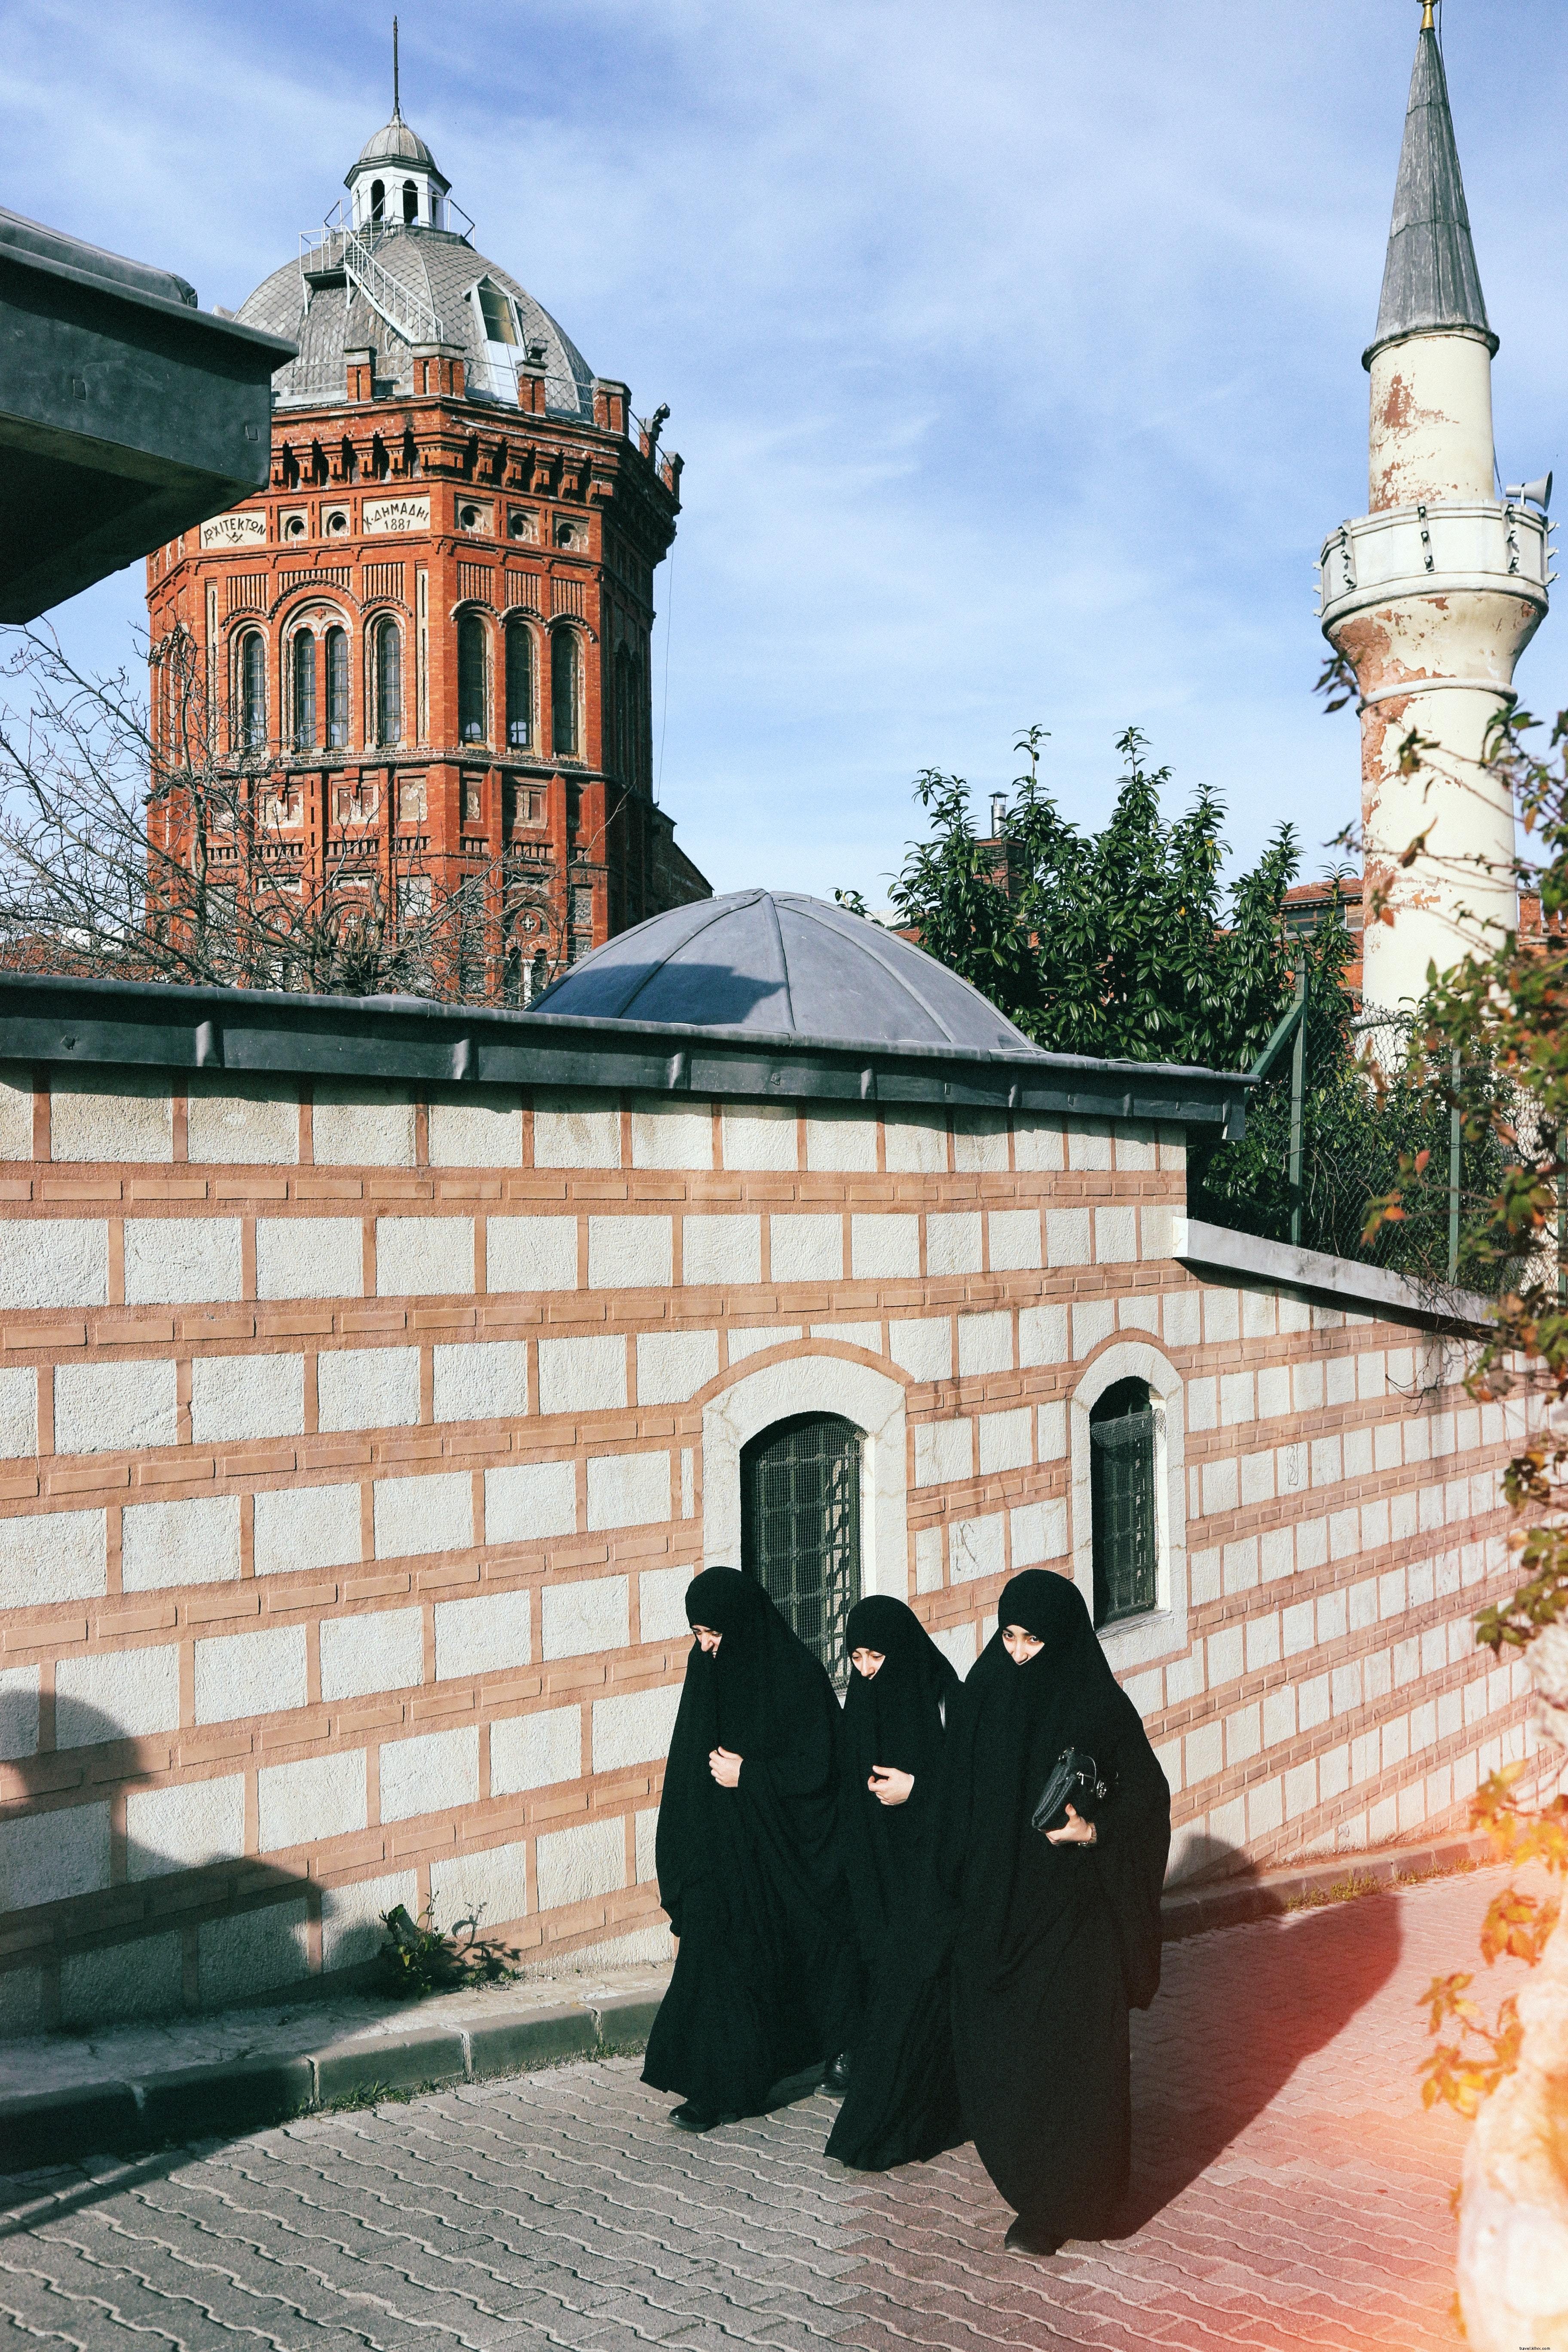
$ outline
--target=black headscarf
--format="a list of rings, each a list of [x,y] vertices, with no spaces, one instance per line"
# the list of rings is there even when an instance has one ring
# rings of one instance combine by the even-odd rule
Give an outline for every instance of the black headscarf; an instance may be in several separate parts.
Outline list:
[[[846,1644],[850,1654],[861,1647],[881,1654],[884,1663],[871,1678],[852,1670],[844,1709],[839,1816],[841,1843],[861,1951],[868,1967],[875,1967],[880,1941],[894,1921],[921,1893],[922,1864],[939,1800],[945,1718],[960,1687],[957,1673],[908,1604],[889,1596],[870,1596],[857,1603],[847,1621]],[[877,1764],[912,1773],[916,1786],[901,1806],[884,1807],[868,1788],[870,1772]]]

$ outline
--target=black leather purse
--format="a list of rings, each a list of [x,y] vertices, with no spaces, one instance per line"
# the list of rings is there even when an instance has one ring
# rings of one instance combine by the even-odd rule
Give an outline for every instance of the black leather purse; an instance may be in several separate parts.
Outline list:
[[[1069,1747],[1058,1758],[1031,1817],[1031,1828],[1042,1836],[1066,1825],[1066,1805],[1070,1801],[1081,1820],[1091,1821],[1109,1792],[1107,1785],[1100,1778],[1095,1758]]]

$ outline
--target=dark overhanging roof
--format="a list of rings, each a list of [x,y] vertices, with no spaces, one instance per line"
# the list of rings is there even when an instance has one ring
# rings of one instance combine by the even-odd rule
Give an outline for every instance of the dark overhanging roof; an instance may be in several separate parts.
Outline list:
[[[1409,334],[1468,330],[1485,338],[1495,352],[1499,341],[1489,329],[1475,253],[1456,142],[1445,69],[1435,29],[1420,30],[1411,83],[1376,330],[1363,361],[1368,367],[1379,349]]]
[[[293,355],[293,344],[199,310],[190,286],[172,274],[104,251],[0,208],[0,622],[24,623],[192,526],[265,488],[270,472],[271,373]]]
[[[0,973],[0,1057],[49,1067],[94,1066],[409,1082],[419,1085],[492,1085],[636,1091],[733,1100],[791,1099],[1013,1109],[1060,1116],[1223,1126],[1230,1138],[1242,1134],[1249,1077],[1239,1073],[1037,1053],[993,1053],[935,1045],[889,1046],[669,1024],[561,1016],[401,997],[347,999],[279,992]]]

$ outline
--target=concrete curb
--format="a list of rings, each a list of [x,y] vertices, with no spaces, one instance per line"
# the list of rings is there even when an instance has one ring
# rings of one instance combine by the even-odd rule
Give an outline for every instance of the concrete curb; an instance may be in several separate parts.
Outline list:
[[[497,2079],[611,2050],[630,2053],[645,2047],[658,2004],[644,1996],[450,2028],[417,2023],[314,2052],[169,2070],[140,2079],[101,2081],[55,2092],[0,2097],[0,2175],[23,2173],[85,2156],[130,2156],[200,2138],[237,2137],[285,2123],[325,2106],[369,2103],[376,2096]],[[1429,1845],[1342,1855],[1309,1867],[1174,1889],[1163,1898],[1163,1939],[1173,1941],[1281,1915],[1353,1882],[1381,1888],[1490,1857],[1489,1840],[1472,1835]]]

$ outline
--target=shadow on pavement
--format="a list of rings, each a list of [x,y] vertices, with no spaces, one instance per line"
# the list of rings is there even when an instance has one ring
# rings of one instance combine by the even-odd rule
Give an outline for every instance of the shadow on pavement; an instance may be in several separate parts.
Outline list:
[[[1270,2103],[1303,2060],[1329,2043],[1387,1980],[1400,1958],[1401,1930],[1397,1903],[1386,1895],[1369,1894],[1288,1918],[1280,1915],[1187,1943],[1166,1947],[1166,1982],[1149,2012],[1132,2019],[1132,2180],[1116,2235],[1131,2236],[1193,2182]],[[1225,1885],[1245,1886],[1253,1874],[1226,1874]]]

